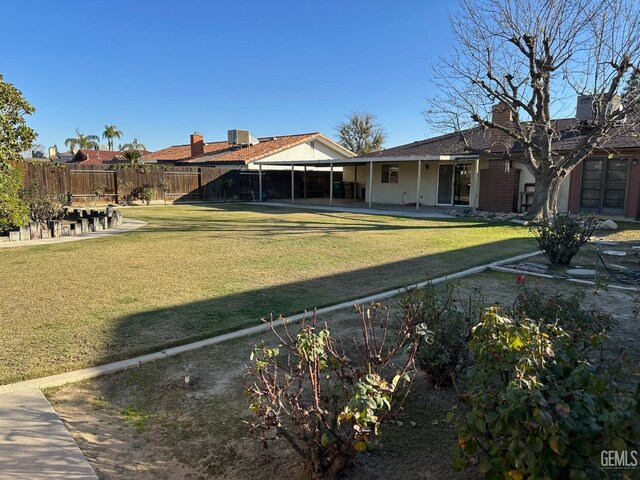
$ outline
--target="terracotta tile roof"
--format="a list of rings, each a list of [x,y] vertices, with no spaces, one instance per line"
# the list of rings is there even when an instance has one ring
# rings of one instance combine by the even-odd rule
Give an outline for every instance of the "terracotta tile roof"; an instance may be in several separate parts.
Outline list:
[[[371,153],[362,157],[397,157],[435,155],[459,155],[467,153],[460,133],[452,133],[430,138]],[[567,151],[576,146],[582,138],[589,134],[591,128],[579,124],[576,119],[559,119],[554,121],[554,127],[559,134],[559,138],[553,144],[554,149],[558,151]],[[632,124],[622,124],[614,129],[610,134],[608,140],[602,144],[601,148],[607,149],[640,148],[640,128]],[[490,130],[479,127],[475,127],[462,132],[473,150],[489,150],[492,145]],[[522,147],[517,144],[510,150],[515,153],[522,151]]]
[[[141,160],[171,161],[185,163],[202,163],[206,162],[225,163],[248,163],[266,157],[311,140],[320,139],[345,151],[345,149],[320,133],[319,132],[273,137],[265,137],[259,138],[259,144],[242,147],[231,145],[226,141],[204,143],[204,154],[196,157],[191,157],[191,144],[173,146],[143,155]]]
[[[76,153],[71,161],[73,163],[79,163],[85,165],[91,165],[109,163],[113,163],[115,157],[124,153],[120,151],[107,151],[103,150],[81,149]]]
[[[124,157],[125,151],[110,151],[102,150],[80,149],[73,157],[69,163],[78,163],[84,165],[92,165],[109,164],[126,162],[130,161]],[[146,150],[141,152],[144,154],[150,153]]]

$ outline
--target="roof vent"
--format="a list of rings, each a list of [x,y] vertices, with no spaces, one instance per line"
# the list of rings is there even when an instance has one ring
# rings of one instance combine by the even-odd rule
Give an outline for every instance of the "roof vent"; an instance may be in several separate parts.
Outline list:
[[[235,129],[233,130],[228,130],[228,143],[232,145],[245,146],[255,145],[259,143],[259,139],[255,137],[247,130],[243,130]]]

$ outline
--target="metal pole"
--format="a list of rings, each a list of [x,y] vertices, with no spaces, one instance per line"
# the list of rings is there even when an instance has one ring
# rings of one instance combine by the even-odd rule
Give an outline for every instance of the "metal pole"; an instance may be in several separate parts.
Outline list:
[[[356,163],[354,170],[354,185],[353,189],[354,193],[353,196],[353,200],[356,200],[357,198],[357,165]]]
[[[332,206],[333,202],[333,163],[330,163],[330,196],[329,201],[330,199],[329,205]]]
[[[372,206],[372,194],[373,174],[373,160],[370,160],[369,184],[367,187],[368,189],[368,207],[371,208]]]
[[[421,180],[421,160],[418,160],[417,182],[416,206],[416,210],[419,210],[420,206],[420,200]]]
[[[259,201],[262,202],[263,200],[263,194],[262,175],[262,166],[263,165],[259,164]]]
[[[304,186],[304,199],[308,198],[307,197],[307,167],[305,164],[304,169],[304,180],[303,178]]]
[[[294,187],[294,166],[292,163],[291,170],[291,203],[294,203],[294,192],[295,194]]]

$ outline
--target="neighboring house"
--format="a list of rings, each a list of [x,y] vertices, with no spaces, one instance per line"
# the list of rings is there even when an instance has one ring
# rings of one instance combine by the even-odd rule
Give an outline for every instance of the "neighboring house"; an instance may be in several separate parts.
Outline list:
[[[81,149],[73,155],[73,157],[67,163],[71,164],[92,165],[100,165],[104,164],[106,165],[129,162],[124,155],[127,152],[121,151],[95,150],[90,149]],[[141,151],[142,155],[150,153],[145,151]]]
[[[53,162],[60,163],[67,163],[72,160],[74,156],[74,152],[58,152],[54,149],[50,149],[49,155],[49,159]]]
[[[516,160],[522,157],[522,149],[517,145],[510,144],[510,137],[501,132],[477,127],[468,130],[435,137],[383,150],[341,162],[332,162],[333,166],[342,166],[343,180],[353,194],[345,195],[350,199],[364,199],[371,203],[437,206],[462,206],[492,211],[525,212],[532,199],[535,186],[534,178],[524,165]],[[609,141],[574,169],[561,185],[559,196],[559,209],[573,213],[582,212],[623,216],[633,218],[640,218],[640,136],[622,125],[614,131]],[[582,136],[588,133],[589,127],[575,119],[556,120],[556,129],[562,134],[552,147],[558,151],[567,151],[577,144]],[[329,162],[278,162],[260,160],[262,164],[327,166]],[[496,118],[507,111],[496,106],[493,115],[497,123],[505,125],[509,118]],[[504,160],[507,147],[511,153],[511,160]]]
[[[227,141],[204,142],[202,134],[196,133],[191,135],[189,144],[172,146],[154,152],[150,152],[142,156],[141,160],[146,162],[169,163],[185,166],[206,166],[237,165],[252,170],[257,170],[258,166],[254,162],[258,160],[322,160],[351,158],[355,154],[317,132],[301,134],[264,137],[256,138],[245,130],[229,130]]]
[[[241,199],[289,198],[295,196],[306,198],[322,197],[329,194],[330,186],[334,179],[339,181],[341,173],[335,177],[329,168],[299,167],[261,166],[255,162],[260,160],[277,161],[323,161],[344,160],[355,156],[353,153],[319,133],[315,133],[262,137],[258,138],[252,135],[246,130],[228,130],[226,141],[206,142],[200,133],[191,134],[189,144],[171,146],[142,156],[141,161],[148,163],[170,164],[182,167],[198,167],[201,172],[215,172],[205,175],[209,180],[202,180],[206,191],[216,192],[221,190],[221,179],[228,180],[227,193],[230,197]]]

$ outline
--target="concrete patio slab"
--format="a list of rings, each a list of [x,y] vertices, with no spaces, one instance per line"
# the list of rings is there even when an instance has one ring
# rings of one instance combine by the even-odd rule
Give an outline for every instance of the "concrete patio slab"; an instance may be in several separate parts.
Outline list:
[[[322,203],[309,203],[309,200],[301,200],[293,203],[287,202],[275,202],[277,201],[257,202],[251,205],[261,205],[269,207],[277,207],[299,209],[322,211],[355,213],[359,214],[380,215],[414,218],[437,219],[450,219],[455,217],[444,214],[445,210],[453,207],[427,207],[423,206],[418,210],[413,207],[404,207],[397,205],[374,204],[372,208],[368,208],[363,202],[346,202],[341,204],[329,206]]]
[[[59,479],[72,480],[97,479],[98,477],[40,390],[34,388],[0,395],[0,478],[16,480],[52,480]]]

